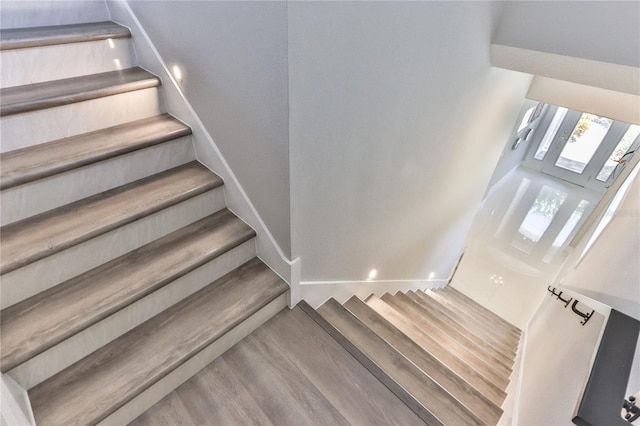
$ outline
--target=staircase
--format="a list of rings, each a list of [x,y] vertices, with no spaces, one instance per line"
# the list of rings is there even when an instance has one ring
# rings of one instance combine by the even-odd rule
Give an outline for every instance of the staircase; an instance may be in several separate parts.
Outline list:
[[[28,390],[36,422],[43,425],[126,424],[286,306],[287,284],[256,257],[255,232],[225,207],[223,180],[196,161],[189,128],[164,110],[160,79],[138,67],[128,29],[110,21],[47,27],[2,30],[0,40],[3,67],[0,100],[1,131],[0,178],[1,370]]]
[[[331,298],[315,311],[303,301],[299,306],[421,418],[428,425],[496,425],[504,412],[501,407],[504,400],[521,332],[516,328],[451,287],[442,289],[383,295],[380,299],[373,295],[363,301],[354,296],[342,305]]]

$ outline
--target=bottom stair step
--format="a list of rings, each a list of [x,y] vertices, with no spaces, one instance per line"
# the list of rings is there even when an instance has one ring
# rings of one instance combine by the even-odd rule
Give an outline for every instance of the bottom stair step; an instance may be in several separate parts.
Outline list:
[[[318,309],[314,319],[386,385],[424,421],[430,425],[482,425],[487,423],[483,421],[415,365],[333,299],[329,299],[325,304]],[[303,306],[304,311],[310,311]]]
[[[288,288],[287,284],[256,258],[134,329],[39,385],[30,390],[29,394],[37,424],[51,425],[92,424],[103,420],[177,369],[209,348],[231,330],[277,299],[282,299],[282,308],[287,303],[283,296]],[[168,389],[164,394],[153,388],[160,398],[172,390]],[[129,415],[131,421],[139,413]],[[236,336],[238,340],[245,336]]]

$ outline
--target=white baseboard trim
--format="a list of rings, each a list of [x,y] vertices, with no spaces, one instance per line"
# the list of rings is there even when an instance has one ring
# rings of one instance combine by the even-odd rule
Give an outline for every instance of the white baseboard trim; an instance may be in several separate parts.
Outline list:
[[[0,420],[2,425],[24,425],[35,426],[35,422],[28,395],[26,390],[17,383],[9,376],[4,374],[0,374],[0,391],[1,399]]]
[[[386,293],[406,292],[410,290],[423,290],[444,287],[447,283],[447,279],[426,279],[422,280],[383,280],[361,281],[309,281],[300,283],[300,300],[304,300],[315,309],[322,305],[329,298],[335,298],[339,303],[343,303],[354,295],[364,300],[369,295],[374,294],[377,296],[381,296]]]
[[[170,72],[168,66],[159,53],[155,46],[128,4],[127,0],[107,1],[107,4],[112,20],[129,28],[132,34],[132,39],[138,59],[139,65],[162,79],[164,100],[167,110],[173,115],[191,127],[196,157],[200,162],[220,176],[225,182],[224,186],[227,208],[251,226],[257,232],[257,256],[293,288],[299,284],[293,278],[298,279],[299,275],[291,272],[301,259],[288,259],[260,216],[216,144]]]

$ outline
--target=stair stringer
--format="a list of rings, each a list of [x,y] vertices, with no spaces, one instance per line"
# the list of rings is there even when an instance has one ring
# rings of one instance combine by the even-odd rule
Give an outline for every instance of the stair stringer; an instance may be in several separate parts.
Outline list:
[[[227,208],[253,228],[256,232],[256,247],[258,257],[290,285],[288,300],[289,307],[294,307],[301,298],[300,275],[301,262],[300,258],[289,260],[269,230],[218,147],[170,72],[166,63],[128,4],[126,0],[106,1],[112,20],[129,28],[132,35],[131,39],[138,57],[139,65],[159,77],[163,84],[163,97],[167,111],[192,128],[192,138],[197,160],[222,178],[225,182],[224,189]]]

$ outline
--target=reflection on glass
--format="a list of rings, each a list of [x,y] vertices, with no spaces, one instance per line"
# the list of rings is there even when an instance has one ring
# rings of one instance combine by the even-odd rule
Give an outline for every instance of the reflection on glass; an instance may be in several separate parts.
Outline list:
[[[567,196],[566,192],[555,189],[545,185],[538,194],[529,211],[519,227],[516,237],[512,245],[521,250],[530,253],[533,248],[542,237],[548,228]]]
[[[581,117],[564,147],[555,165],[578,174],[582,173],[593,156],[613,123],[613,120],[587,113],[583,113]]]
[[[586,200],[581,200],[576,208],[556,237],[543,259],[543,262],[550,263],[560,249],[562,247],[581,219],[590,203]]]
[[[500,236],[506,226],[509,222],[520,202],[526,191],[528,187],[531,182],[531,180],[527,178],[523,178],[514,196],[512,201],[499,226],[494,236]]]
[[[619,142],[615,149],[602,168],[596,178],[596,179],[605,183],[622,158],[628,151],[640,133],[640,126],[636,125],[631,125],[627,130],[625,134]],[[627,162],[630,158],[626,158]]]
[[[543,160],[558,130],[568,111],[568,108],[559,107],[556,112],[534,156],[535,159],[539,160]]]

